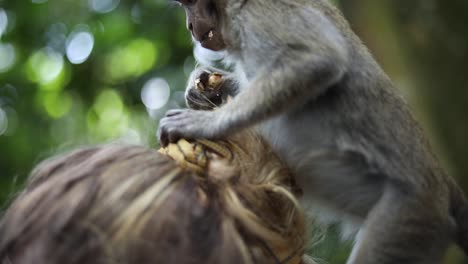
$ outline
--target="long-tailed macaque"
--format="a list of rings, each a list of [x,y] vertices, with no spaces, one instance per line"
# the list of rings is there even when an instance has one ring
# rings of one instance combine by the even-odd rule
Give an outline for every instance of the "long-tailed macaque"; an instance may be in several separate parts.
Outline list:
[[[235,65],[235,71],[226,75],[228,82],[221,88],[236,95],[234,99],[214,111],[189,109],[171,110],[160,122],[159,135],[163,146],[180,138],[221,138],[248,127],[256,128],[294,172],[299,185],[303,188],[306,200],[319,201],[321,205],[341,213],[344,221],[351,219],[361,225],[349,264],[439,263],[448,245],[455,240],[468,253],[468,207],[465,197],[452,179],[446,175],[431,150],[428,141],[391,81],[349,26],[339,10],[325,0],[179,0],[187,14],[187,27],[196,43],[206,49],[223,52],[226,60]],[[192,74],[197,78],[210,69],[199,68]],[[194,94],[192,83],[187,94]]]

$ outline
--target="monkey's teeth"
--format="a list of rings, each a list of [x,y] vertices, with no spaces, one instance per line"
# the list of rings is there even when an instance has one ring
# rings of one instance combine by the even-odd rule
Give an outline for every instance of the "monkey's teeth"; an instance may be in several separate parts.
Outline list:
[[[214,35],[213,30],[210,30],[208,36],[209,39],[212,39]]]

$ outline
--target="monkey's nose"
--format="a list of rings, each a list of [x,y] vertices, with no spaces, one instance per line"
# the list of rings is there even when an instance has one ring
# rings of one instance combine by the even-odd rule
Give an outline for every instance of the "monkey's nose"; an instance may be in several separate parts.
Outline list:
[[[201,19],[198,21],[190,21],[187,25],[188,30],[190,30],[194,38],[198,41],[203,41],[209,37],[209,31],[213,29],[213,25],[208,21]]]

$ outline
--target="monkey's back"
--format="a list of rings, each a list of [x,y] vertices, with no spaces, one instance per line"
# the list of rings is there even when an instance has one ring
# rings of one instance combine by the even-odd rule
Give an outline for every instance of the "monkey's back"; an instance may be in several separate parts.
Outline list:
[[[265,122],[260,129],[264,135],[290,165],[299,171],[298,175],[308,174],[307,156],[315,151],[325,149],[335,149],[339,151],[354,151],[359,153],[382,174],[370,174],[374,178],[384,179],[409,192],[414,192],[424,196],[438,196],[442,202],[439,206],[449,211],[451,194],[458,193],[458,188],[451,178],[447,177],[433,153],[429,143],[420,126],[413,116],[410,108],[390,79],[384,72],[364,45],[351,29],[346,21],[336,9],[328,3],[320,0],[307,2],[314,8],[318,6],[343,34],[348,42],[350,62],[346,73],[340,81],[327,89],[325,93],[303,105],[297,106],[290,111]]]

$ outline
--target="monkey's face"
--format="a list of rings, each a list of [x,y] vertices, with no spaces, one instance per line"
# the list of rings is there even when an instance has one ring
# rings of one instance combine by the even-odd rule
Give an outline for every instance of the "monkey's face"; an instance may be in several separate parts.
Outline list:
[[[187,28],[191,33],[195,41],[198,41],[203,47],[211,50],[218,51],[225,49],[226,45],[220,30],[219,15],[219,7],[216,5],[215,0],[175,0],[185,9],[186,15],[186,20]]]

